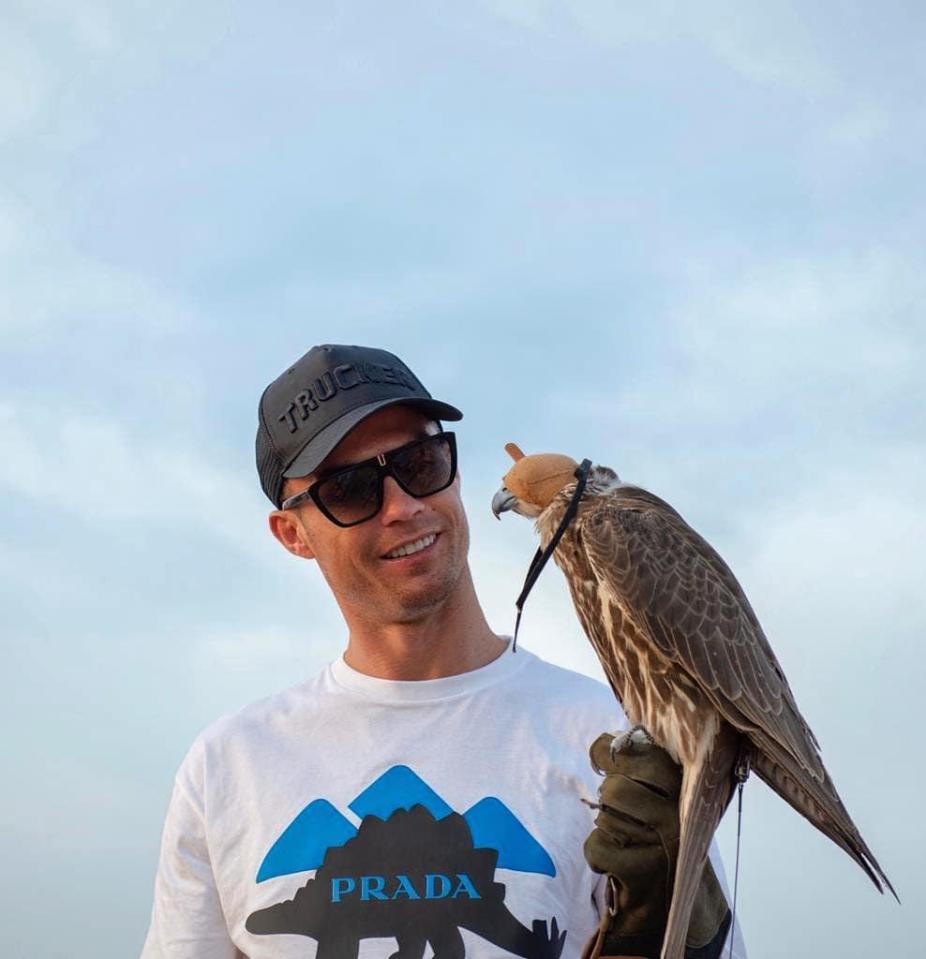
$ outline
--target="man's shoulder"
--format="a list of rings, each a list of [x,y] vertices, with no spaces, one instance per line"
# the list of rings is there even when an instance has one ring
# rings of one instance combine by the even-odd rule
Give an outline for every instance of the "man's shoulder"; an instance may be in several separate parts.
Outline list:
[[[533,668],[524,672],[532,675],[531,681],[523,691],[524,699],[520,700],[519,707],[533,711],[546,730],[564,741],[571,750],[587,749],[593,738],[603,731],[615,732],[628,727],[627,717],[609,685],[599,679],[574,669],[550,661],[533,652]]]
[[[530,655],[534,661],[533,665],[538,681],[549,684],[553,688],[567,690],[580,690],[591,696],[607,696],[613,700],[613,694],[608,686],[599,679],[587,674],[559,664],[545,658],[538,652],[531,650]]]

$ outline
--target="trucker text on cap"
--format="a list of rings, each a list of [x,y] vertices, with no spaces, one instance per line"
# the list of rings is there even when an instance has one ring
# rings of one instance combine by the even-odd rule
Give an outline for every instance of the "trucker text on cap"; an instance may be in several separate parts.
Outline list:
[[[311,412],[319,408],[319,403],[330,399],[340,390],[349,389],[364,383],[378,383],[385,382],[403,386],[413,392],[419,392],[421,388],[407,370],[401,368],[372,363],[355,362],[334,367],[315,379],[310,387],[305,388],[295,395],[286,410],[277,420],[286,423],[290,433],[296,432],[309,417]]]

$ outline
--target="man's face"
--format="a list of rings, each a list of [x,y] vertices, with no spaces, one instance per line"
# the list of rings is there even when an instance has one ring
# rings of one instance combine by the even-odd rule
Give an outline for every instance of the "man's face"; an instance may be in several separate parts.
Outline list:
[[[278,539],[292,552],[317,561],[347,620],[372,619],[381,622],[405,622],[419,620],[451,597],[465,570],[470,534],[460,495],[460,471],[447,489],[420,499],[406,494],[391,476],[384,477],[383,504],[378,515],[353,527],[343,528],[331,523],[311,500],[287,511],[271,513],[271,526]],[[414,408],[399,404],[372,413],[351,430],[310,476],[286,481],[284,498],[306,488],[327,471],[364,460],[437,431],[436,425]],[[384,554],[434,533],[437,538],[430,546],[405,558],[391,559]]]

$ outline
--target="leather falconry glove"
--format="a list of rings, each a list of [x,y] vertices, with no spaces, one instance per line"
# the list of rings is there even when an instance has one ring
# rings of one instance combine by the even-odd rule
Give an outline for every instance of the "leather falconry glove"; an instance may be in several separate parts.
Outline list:
[[[603,913],[599,929],[584,946],[582,959],[603,959],[607,957],[640,957],[658,959],[668,915],[678,852],[680,831],[678,805],[683,772],[665,750],[634,735],[615,756],[611,752],[612,734],[602,733],[588,751],[594,768],[605,776],[600,786],[595,825],[582,850],[592,870],[608,875],[608,907]],[[706,862],[686,938],[686,959],[717,959],[721,953],[731,921],[730,910],[710,861]]]

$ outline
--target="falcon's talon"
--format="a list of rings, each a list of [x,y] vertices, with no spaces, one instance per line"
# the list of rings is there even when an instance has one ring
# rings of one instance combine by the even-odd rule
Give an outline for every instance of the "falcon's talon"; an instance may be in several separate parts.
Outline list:
[[[626,751],[632,751],[634,745],[653,745],[655,741],[643,725],[638,724],[633,726],[622,734],[614,736],[610,745],[610,749],[612,760],[616,758],[619,753]]]

